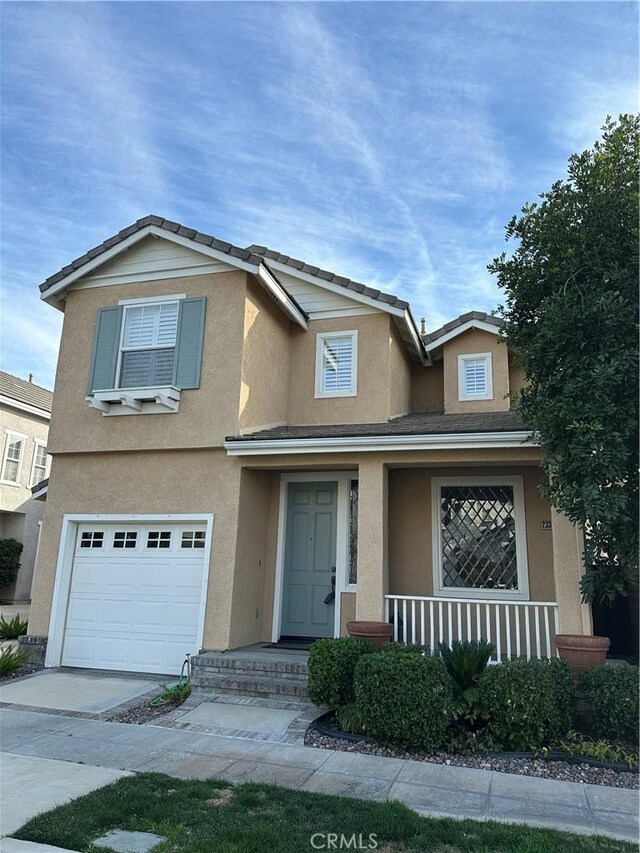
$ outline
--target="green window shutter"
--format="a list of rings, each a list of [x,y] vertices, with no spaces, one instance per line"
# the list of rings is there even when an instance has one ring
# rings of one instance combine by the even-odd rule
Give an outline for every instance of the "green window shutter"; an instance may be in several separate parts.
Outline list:
[[[203,339],[206,299],[205,297],[183,299],[180,303],[173,383],[177,389],[194,389],[200,387],[200,379]]]
[[[90,374],[90,391],[114,389],[116,381],[116,370],[118,355],[122,316],[122,306],[99,308],[94,342],[93,359]]]

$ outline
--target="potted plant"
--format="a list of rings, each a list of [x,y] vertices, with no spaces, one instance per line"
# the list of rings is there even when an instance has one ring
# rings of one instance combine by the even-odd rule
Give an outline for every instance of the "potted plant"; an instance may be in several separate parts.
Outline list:
[[[574,634],[557,634],[554,638],[554,643],[560,657],[568,662],[575,677],[585,670],[605,662],[610,643],[610,639],[606,637]]]
[[[393,635],[393,625],[387,622],[369,621],[352,621],[347,623],[347,631],[349,636],[362,638],[371,641],[377,649],[380,649],[384,642],[390,641]]]

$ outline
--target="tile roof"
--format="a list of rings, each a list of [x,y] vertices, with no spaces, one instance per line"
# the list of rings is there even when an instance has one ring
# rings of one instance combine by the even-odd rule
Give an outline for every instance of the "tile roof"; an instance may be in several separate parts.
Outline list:
[[[393,295],[368,287],[363,284],[310,265],[262,246],[252,245],[246,248],[237,247],[230,243],[155,215],[148,215],[138,220],[77,258],[41,283],[39,287],[41,292],[45,292],[74,271],[148,226],[152,225],[161,229],[215,249],[233,258],[237,258],[257,268],[263,260],[273,260],[287,265],[294,269],[317,277],[386,304],[404,310],[409,308],[409,304]]]
[[[211,236],[155,215],[148,215],[138,220],[77,258],[57,272],[47,278],[39,287],[40,291],[44,292],[77,269],[125,240],[134,234],[151,225],[186,238],[194,242],[209,246],[232,257],[237,258],[254,266],[258,267],[262,259],[259,255]]]
[[[410,414],[380,423],[292,426],[281,426],[244,435],[227,437],[226,441],[238,441],[345,437],[395,435],[423,435],[523,431],[529,429],[517,413],[510,411],[504,412],[465,413],[455,414],[430,413]]]
[[[366,296],[402,310],[409,309],[409,303],[393,295],[369,287],[364,284],[317,267],[302,261],[259,245],[252,244],[246,249],[271,261],[286,265],[300,272],[308,274]]]
[[[478,311],[470,311],[445,324],[440,328],[423,336],[423,340],[426,345],[432,343],[442,336],[472,320],[478,320],[493,325],[498,329],[502,327],[503,323],[502,319],[493,315]]]
[[[40,386],[0,370],[0,394],[22,403],[36,407],[44,410],[50,413],[52,404],[53,392]]]

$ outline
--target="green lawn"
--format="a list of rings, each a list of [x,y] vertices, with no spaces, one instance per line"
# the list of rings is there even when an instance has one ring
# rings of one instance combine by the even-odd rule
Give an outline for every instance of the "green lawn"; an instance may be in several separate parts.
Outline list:
[[[184,781],[158,774],[141,774],[126,778],[33,819],[14,835],[18,838],[69,848],[87,853],[105,853],[105,848],[94,848],[91,842],[112,828],[154,832],[167,837],[169,842],[157,848],[158,853],[302,853],[313,850],[310,837],[315,833],[362,834],[366,844],[370,833],[377,835],[377,850],[386,853],[409,853],[413,851],[432,851],[436,853],[495,853],[519,851],[523,853],[579,853],[585,851],[634,851],[634,845],[602,838],[582,837],[554,831],[501,824],[423,818],[400,803],[378,803],[292,791],[268,785],[246,784],[234,787],[222,781]],[[316,835],[315,844],[320,845],[325,839]]]

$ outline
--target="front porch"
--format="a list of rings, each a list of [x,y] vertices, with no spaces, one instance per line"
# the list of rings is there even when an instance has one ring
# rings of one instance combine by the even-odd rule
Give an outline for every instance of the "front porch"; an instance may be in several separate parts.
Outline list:
[[[582,571],[581,536],[565,518],[557,515],[537,493],[541,474],[536,458],[523,458],[524,451],[512,450],[508,465],[493,452],[409,454],[360,454],[353,458],[307,458],[303,468],[300,459],[253,460],[242,469],[232,602],[227,643],[204,645],[205,649],[235,649],[255,643],[276,643],[282,638],[344,636],[348,620],[391,621],[396,642],[419,643],[435,650],[440,642],[484,638],[495,644],[494,662],[513,656],[546,658],[554,655],[553,636],[557,633],[591,633],[591,610],[580,602],[579,581]],[[304,526],[294,532],[292,519],[310,484],[315,484],[317,499],[327,503],[321,544]],[[298,570],[293,592],[292,560]]]

